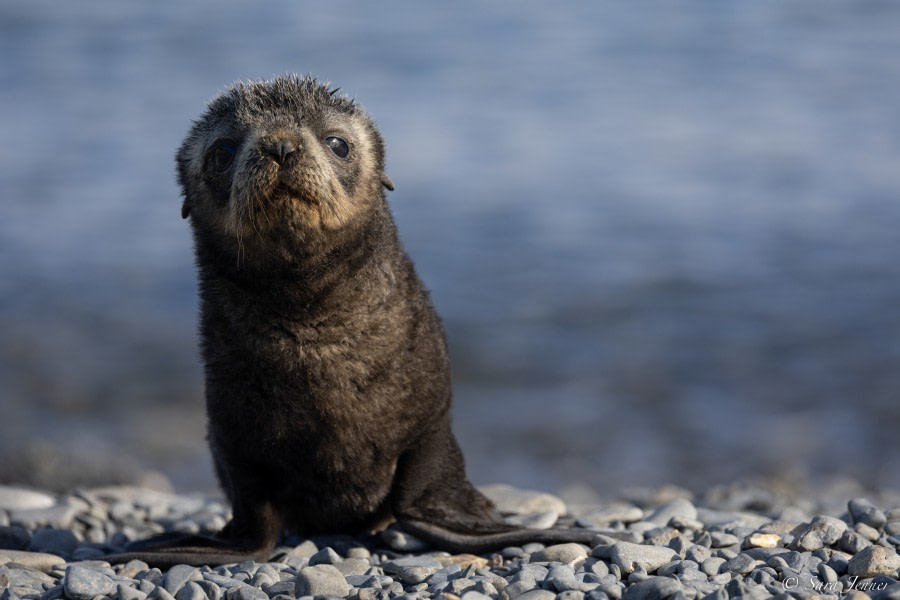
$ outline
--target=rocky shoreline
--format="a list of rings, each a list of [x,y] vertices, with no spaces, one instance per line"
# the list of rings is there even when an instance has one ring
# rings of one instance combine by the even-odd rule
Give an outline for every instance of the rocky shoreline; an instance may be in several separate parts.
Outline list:
[[[900,599],[900,495],[882,494],[872,500],[830,492],[817,500],[788,498],[763,486],[736,485],[717,488],[697,497],[676,487],[637,492],[619,501],[569,508],[556,496],[495,485],[485,489],[511,521],[534,527],[558,525],[588,527],[598,532],[592,547],[575,544],[514,546],[485,556],[454,555],[435,551],[395,527],[375,535],[284,539],[268,562],[196,568],[180,565],[163,572],[138,561],[110,567],[103,555],[120,550],[129,541],[168,531],[199,533],[217,531],[229,520],[229,508],[220,498],[168,494],[134,487],[111,487],[77,490],[61,496],[15,487],[0,487],[0,600],[278,600],[322,596],[366,600],[432,598],[474,600],[563,600],[722,599],[731,597],[858,598]]]

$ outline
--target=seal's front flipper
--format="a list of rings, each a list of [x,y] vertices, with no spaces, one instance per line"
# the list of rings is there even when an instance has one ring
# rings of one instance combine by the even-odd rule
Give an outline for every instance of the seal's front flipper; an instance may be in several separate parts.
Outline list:
[[[586,529],[528,529],[506,523],[497,511],[492,502],[477,490],[466,478],[463,456],[450,429],[449,420],[445,419],[438,423],[398,460],[393,501],[394,515],[404,529],[437,547],[448,551],[479,553],[535,542],[546,543],[574,542],[590,544],[597,533]]]

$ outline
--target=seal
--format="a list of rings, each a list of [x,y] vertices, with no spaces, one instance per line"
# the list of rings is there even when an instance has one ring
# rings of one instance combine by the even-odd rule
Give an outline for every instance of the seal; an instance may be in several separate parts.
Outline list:
[[[441,322],[402,245],[384,193],[394,186],[385,173],[384,142],[373,121],[357,103],[308,77],[286,76],[269,81],[237,84],[211,102],[205,114],[193,125],[177,154],[178,179],[183,191],[182,217],[191,219],[199,278],[201,351],[205,369],[208,438],[218,479],[233,508],[233,518],[217,536],[173,535],[136,542],[112,561],[140,559],[154,565],[211,564],[267,559],[284,529],[302,535],[353,533],[375,530],[396,519],[403,528],[444,550],[478,552],[531,542],[592,541],[593,531],[576,529],[531,530],[507,524],[491,504],[467,479],[462,453],[451,430],[450,360]]]

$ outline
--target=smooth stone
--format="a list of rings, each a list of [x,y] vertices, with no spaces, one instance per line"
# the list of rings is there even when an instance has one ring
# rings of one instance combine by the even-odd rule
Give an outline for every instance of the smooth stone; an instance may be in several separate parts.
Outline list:
[[[667,525],[672,518],[676,517],[696,520],[698,515],[696,507],[689,500],[682,498],[677,498],[663,504],[650,513],[645,519],[658,525],[663,526]]]
[[[525,490],[504,484],[493,484],[477,488],[493,502],[499,511],[504,513],[523,514],[553,511],[559,516],[564,516],[567,511],[565,503],[557,496],[544,492]]]
[[[122,583],[117,583],[117,591],[115,596],[116,600],[147,600],[147,594],[138,589]]]
[[[848,509],[854,524],[861,523],[878,530],[882,529],[887,521],[886,515],[868,500],[864,498],[856,498],[848,501]]]
[[[638,569],[651,573],[666,563],[679,558],[673,550],[667,547],[642,545],[623,542],[614,545],[611,555],[611,560],[626,575],[631,573]]]
[[[518,598],[527,593],[535,588],[535,585],[533,579],[530,583],[526,581],[518,581],[512,582],[501,591],[500,596],[501,600],[511,600],[515,598]]]
[[[533,529],[547,529],[554,526],[558,520],[559,516],[555,511],[545,511],[532,513],[512,515],[505,518],[505,521],[510,524]]]
[[[585,593],[580,591],[574,590],[566,590],[559,593],[556,597],[557,600],[583,600],[585,597]]]
[[[746,537],[742,545],[743,549],[752,548],[772,548],[777,547],[782,538],[777,533],[753,533]]]
[[[796,549],[812,552],[826,546],[833,544],[838,541],[847,529],[847,525],[843,520],[833,517],[820,515],[813,518],[813,520],[799,531],[792,545]]]
[[[700,570],[708,576],[713,576],[719,573],[722,566],[727,561],[720,557],[712,557],[703,561],[700,565]]]
[[[491,600],[491,597],[477,591],[469,591],[462,595],[461,600]]]
[[[457,554],[459,555],[443,556],[436,557],[443,567],[448,567],[452,565],[457,565],[461,568],[465,569],[473,565],[478,569],[486,567],[488,565],[488,561],[486,558],[471,554]]]
[[[575,543],[565,543],[549,546],[532,554],[530,558],[530,562],[552,562],[569,563],[586,559],[588,555],[587,550],[579,544]]]
[[[400,558],[385,562],[381,565],[386,573],[394,574],[406,584],[414,585],[422,582],[435,573],[443,568],[440,562],[433,557],[427,556],[413,556],[415,557]]]
[[[613,503],[578,518],[577,521],[580,525],[585,526],[606,527],[616,522],[629,523],[640,521],[644,516],[643,510],[634,505],[626,503]]]
[[[839,549],[850,554],[854,555],[860,552],[872,543],[854,531],[847,530],[841,537],[836,544]]]
[[[117,588],[111,577],[90,569],[77,566],[68,566],[63,581],[66,596],[73,600],[91,600],[96,596],[110,595]]]
[[[11,511],[20,510],[29,510],[50,508],[56,504],[56,499],[52,496],[45,493],[13,486],[4,486],[0,485],[0,509]]]
[[[398,528],[392,526],[382,531],[379,535],[382,541],[392,549],[400,552],[413,553],[425,551],[431,547],[428,543]]]
[[[65,560],[59,556],[47,553],[15,550],[0,550],[0,565],[14,563],[44,572],[48,572],[58,565],[64,564]]]
[[[179,589],[175,595],[175,600],[208,600],[205,590],[200,585],[194,581],[189,581]]]
[[[165,573],[163,587],[171,594],[175,596],[180,589],[189,581],[197,582],[203,579],[202,573],[195,567],[184,565],[175,565]]]
[[[331,547],[327,547],[320,550],[311,556],[309,558],[309,565],[314,566],[320,564],[326,564],[335,565],[344,559]]]
[[[847,570],[849,575],[866,578],[881,575],[887,575],[896,576],[900,565],[900,557],[895,550],[878,545],[871,545],[861,551],[850,559]]]
[[[667,577],[659,577],[651,576],[644,580],[630,585],[625,590],[621,600],[660,600],[674,596],[683,591],[683,587],[677,580]]]
[[[347,558],[334,565],[340,572],[346,576],[351,575],[364,575],[371,567],[369,560],[362,558]]]
[[[323,564],[318,566],[305,567],[301,569],[295,580],[295,593],[297,597],[304,596],[338,596],[343,597],[349,594],[350,588],[341,572],[335,566]]]
[[[34,529],[40,527],[50,527],[67,528],[73,525],[75,516],[79,511],[78,507],[67,503],[62,503],[47,508],[37,509],[27,509],[10,511],[10,521],[15,524],[20,524],[28,528]]]
[[[747,575],[756,568],[761,566],[764,564],[762,561],[756,560],[746,554],[741,553],[721,565],[720,572],[726,572],[737,573],[741,575]]]
[[[711,557],[711,553],[709,549],[703,546],[694,544],[688,548],[685,553],[685,559],[694,561],[699,564]]]
[[[535,589],[523,593],[515,598],[519,600],[555,600],[556,594],[547,590]]]
[[[880,537],[880,532],[876,529],[863,523],[856,523],[853,527],[854,532],[858,534],[868,541],[873,542],[877,541]]]
[[[269,600],[268,595],[263,591],[250,585],[245,584],[229,588],[225,595],[226,600]],[[345,597],[349,592],[349,586],[347,586],[347,593],[343,594]],[[325,596],[329,594],[321,594]]]
[[[716,548],[723,548],[732,546],[738,544],[739,538],[733,534],[717,531],[710,532],[711,543],[711,547]]]

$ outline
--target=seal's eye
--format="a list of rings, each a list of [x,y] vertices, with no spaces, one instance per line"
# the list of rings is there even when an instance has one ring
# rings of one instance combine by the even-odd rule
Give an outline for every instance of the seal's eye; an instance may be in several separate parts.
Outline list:
[[[216,145],[213,152],[213,163],[215,168],[220,171],[226,170],[232,163],[237,152],[237,147],[235,143],[230,141],[223,141]]]
[[[345,159],[348,157],[350,149],[348,144],[344,139],[334,136],[325,137],[324,143],[327,145],[334,155],[341,159]]]

